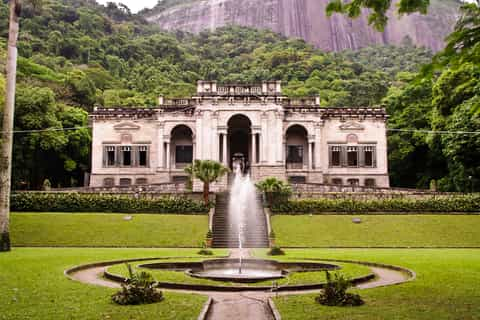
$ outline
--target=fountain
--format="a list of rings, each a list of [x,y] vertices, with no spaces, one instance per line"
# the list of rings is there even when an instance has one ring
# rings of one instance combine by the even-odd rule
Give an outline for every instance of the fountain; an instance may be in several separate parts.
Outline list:
[[[245,254],[244,246],[248,241],[248,226],[260,223],[261,215],[255,213],[263,209],[258,207],[256,189],[248,174],[244,176],[241,162],[234,162],[234,171],[235,177],[231,187],[228,211],[229,231],[238,237],[233,237],[229,247],[238,249],[233,251],[231,258],[225,259],[213,259],[200,262],[180,263],[153,263],[141,265],[142,268],[172,270],[178,271],[183,270],[190,276],[198,278],[205,278],[218,281],[241,282],[255,282],[278,279],[285,277],[291,272],[308,272],[324,270],[335,270],[338,266],[322,263],[307,263],[279,262],[271,260],[255,259],[250,258]],[[234,240],[238,240],[238,244]]]

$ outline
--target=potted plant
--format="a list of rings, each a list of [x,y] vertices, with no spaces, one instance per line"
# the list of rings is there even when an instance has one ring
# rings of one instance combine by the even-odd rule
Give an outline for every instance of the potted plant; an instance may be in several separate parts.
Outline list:
[[[212,246],[213,238],[213,234],[211,230],[209,230],[206,235],[206,246],[209,248],[213,247]]]
[[[273,230],[272,229],[269,235],[269,239],[270,247],[274,247],[275,245],[275,240],[276,236]]]

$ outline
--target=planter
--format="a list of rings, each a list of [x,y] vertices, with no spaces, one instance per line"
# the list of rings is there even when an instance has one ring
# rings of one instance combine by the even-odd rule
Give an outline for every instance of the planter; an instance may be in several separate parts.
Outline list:
[[[213,247],[212,246],[213,238],[206,238],[206,246],[209,248]]]
[[[275,245],[275,238],[269,238],[269,241],[270,247],[274,247]]]

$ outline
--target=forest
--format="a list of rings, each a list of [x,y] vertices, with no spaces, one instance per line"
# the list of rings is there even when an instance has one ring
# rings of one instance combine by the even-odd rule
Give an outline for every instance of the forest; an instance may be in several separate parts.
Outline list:
[[[299,39],[289,39],[269,31],[235,27],[228,27],[195,35],[183,32],[167,33],[148,23],[139,15],[132,14],[126,6],[109,3],[105,6],[86,0],[44,0],[40,8],[24,5],[20,26],[14,145],[13,182],[15,189],[39,189],[47,178],[53,187],[82,186],[85,172],[89,171],[91,134],[88,125],[88,113],[96,105],[124,107],[146,107],[155,105],[158,95],[181,97],[193,94],[198,79],[215,79],[221,82],[252,82],[274,79],[283,81],[285,94],[291,96],[320,95],[322,107],[343,107],[384,106],[389,114],[389,163],[392,186],[428,188],[434,187],[440,190],[468,192],[480,189],[480,134],[474,134],[480,130],[480,11],[475,4],[465,5],[454,32],[448,37],[446,49],[434,55],[426,49],[413,47],[407,37],[401,47],[387,46],[335,53],[323,52]],[[0,65],[5,61],[8,24],[8,6],[3,1],[0,5]],[[0,76],[0,93],[4,92],[5,78]],[[61,128],[83,127],[74,131]]]

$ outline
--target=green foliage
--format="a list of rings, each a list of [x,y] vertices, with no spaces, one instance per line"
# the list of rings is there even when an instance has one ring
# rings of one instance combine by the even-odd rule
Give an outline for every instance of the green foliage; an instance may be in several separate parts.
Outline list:
[[[285,253],[280,247],[276,246],[272,247],[268,252],[268,255],[275,256],[281,255],[285,255]]]
[[[402,213],[415,212],[476,212],[480,211],[480,195],[476,194],[474,195],[456,196],[419,199],[399,198],[389,199],[367,200],[341,199],[315,199],[293,200],[283,203],[279,203],[272,206],[272,212],[283,214],[303,214],[308,213],[315,214],[324,212],[357,213],[380,212],[398,212]]]
[[[206,255],[208,256],[213,255],[213,252],[210,250],[206,248],[204,248],[200,249],[197,253],[197,254],[202,255]]]
[[[20,192],[11,195],[11,205],[12,211],[54,212],[120,212],[133,213],[137,212],[144,213],[169,213],[192,214],[199,214],[207,212],[208,208],[201,203],[186,198],[174,197],[167,197],[154,199],[138,198],[138,199],[126,196],[119,196],[95,194],[66,193]]]
[[[287,183],[274,177],[269,177],[257,183],[256,184],[257,189],[264,193],[267,199],[267,201],[270,207],[275,204],[280,203],[287,201],[289,197],[292,193],[292,187]]]
[[[383,103],[391,116],[388,126],[398,129],[437,131],[449,131],[453,133],[438,134],[422,132],[394,132],[389,134],[389,165],[392,175],[391,184],[398,186],[415,186],[427,188],[432,179],[438,181],[438,189],[442,191],[451,191],[470,192],[480,190],[480,168],[476,160],[480,146],[479,134],[480,126],[478,118],[480,111],[480,47],[475,39],[480,38],[480,8],[474,4],[465,4],[462,8],[462,14],[453,32],[448,38],[447,48],[435,56],[431,64],[424,67],[421,73],[397,79]]]
[[[130,264],[126,264],[129,273],[129,277],[123,285],[122,283],[122,289],[113,295],[112,296],[112,301],[121,305],[135,305],[159,302],[163,300],[163,293],[157,289],[157,285],[153,278],[153,276],[147,272],[143,271],[139,272],[133,272]]]
[[[324,289],[321,292],[315,299],[319,303],[323,305],[332,306],[359,306],[364,304],[364,302],[358,294],[347,293],[348,288],[353,287],[352,283],[341,274],[335,273],[333,279],[329,271],[325,271],[326,275],[327,282]]]
[[[203,182],[203,192],[205,204],[207,207],[209,204],[209,187],[211,183],[216,181],[230,171],[227,167],[216,161],[210,160],[195,160],[193,164],[185,168],[185,172],[191,174],[196,178]]]
[[[368,19],[369,24],[374,26],[379,31],[383,31],[388,21],[387,11],[394,2],[391,0],[354,0],[350,1],[336,0],[331,0],[326,9],[328,15],[330,15],[334,12],[340,12],[346,14],[351,18],[355,18],[360,15],[362,8],[367,8],[371,10]],[[415,12],[419,12],[426,15],[430,0],[400,0],[396,12],[401,15]]]

